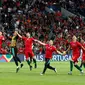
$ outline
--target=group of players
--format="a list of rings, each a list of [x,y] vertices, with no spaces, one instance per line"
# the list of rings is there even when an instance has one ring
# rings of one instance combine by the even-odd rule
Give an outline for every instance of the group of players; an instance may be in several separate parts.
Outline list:
[[[34,42],[39,43],[41,45],[45,46],[45,63],[43,71],[41,74],[41,75],[45,74],[47,68],[53,70],[55,72],[57,72],[56,68],[55,68],[51,66],[50,65],[50,61],[52,58],[52,54],[54,51],[58,53],[59,54],[64,55],[70,50],[72,50],[72,57],[70,61],[70,72],[67,74],[72,75],[73,65],[79,70],[81,74],[83,74],[82,65],[85,67],[85,43],[83,39],[81,39],[81,43],[77,41],[77,37],[75,35],[72,37],[72,41],[70,42],[69,43],[69,47],[66,51],[62,52],[58,51],[56,47],[53,45],[53,41],[51,40],[49,40],[49,43],[44,43],[40,41],[35,39],[32,37],[30,37],[30,33],[28,32],[26,33],[26,37],[21,36],[16,30],[13,34],[13,36],[11,40],[11,46],[10,44],[11,52],[12,56],[13,54],[13,58],[17,67],[16,70],[16,74],[19,70],[19,69],[23,67],[23,63],[21,61],[17,56],[17,49],[16,45],[17,41],[17,36],[21,38],[24,42],[25,46],[25,52],[24,52],[26,59],[26,61],[30,68],[31,71],[32,69],[32,60],[34,63],[35,68],[37,68],[37,66],[36,57],[34,57],[33,48],[32,49],[33,43]],[[78,59],[80,56],[80,52],[81,48],[83,52],[82,53],[82,62],[80,66],[78,66]],[[1,31],[0,34],[0,51],[2,47],[2,43],[4,39],[5,40],[3,35]],[[18,62],[20,62],[20,67],[18,63]]]

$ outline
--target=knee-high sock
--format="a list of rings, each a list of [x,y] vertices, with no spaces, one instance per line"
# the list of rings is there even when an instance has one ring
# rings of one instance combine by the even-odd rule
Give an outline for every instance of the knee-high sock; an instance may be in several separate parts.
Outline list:
[[[83,63],[84,69],[85,67],[85,63]]]
[[[81,69],[83,65],[83,62],[81,62],[80,67]]]
[[[73,63],[74,62],[70,61],[70,69],[71,73],[73,69]]]
[[[36,59],[33,59],[34,64],[36,64]]]
[[[46,62],[42,73],[45,74],[45,73],[47,69],[47,65]]]
[[[77,65],[73,65],[80,71],[82,71],[82,69]]]
[[[15,62],[16,66],[18,66],[18,63],[16,57],[13,57],[13,58]]]
[[[21,59],[20,61],[19,57],[16,57],[19,62],[21,63]]]
[[[35,63],[35,68],[37,68],[37,66],[36,59],[33,59],[34,65]]]
[[[51,66],[50,65],[49,63],[47,67],[48,68],[52,70],[56,69],[55,68]]]
[[[28,65],[30,66],[30,61],[28,60],[26,60]]]

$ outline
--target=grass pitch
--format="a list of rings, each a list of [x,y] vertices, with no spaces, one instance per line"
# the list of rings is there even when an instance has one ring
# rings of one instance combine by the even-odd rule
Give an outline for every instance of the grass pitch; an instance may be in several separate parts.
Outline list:
[[[40,73],[41,72],[42,72],[44,64],[44,62],[38,62],[38,68],[36,69],[32,68],[34,69],[31,71],[30,71],[28,66],[26,62],[22,62],[24,63],[24,67],[20,69],[20,70],[17,74],[16,71],[16,67],[14,63],[14,62],[10,63],[0,63],[0,85],[85,85],[85,73],[84,75],[80,75],[80,73],[75,67],[73,70],[73,75],[69,75],[67,74],[69,71],[69,62],[51,62],[51,65],[57,68],[58,73],[57,74],[53,71],[49,70],[47,70],[45,75],[41,76]],[[83,70],[85,71],[84,67]]]

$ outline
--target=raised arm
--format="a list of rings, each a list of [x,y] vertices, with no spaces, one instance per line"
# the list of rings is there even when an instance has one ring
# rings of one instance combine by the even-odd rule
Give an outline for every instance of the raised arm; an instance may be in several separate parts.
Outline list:
[[[70,44],[68,48],[65,52],[67,53],[70,49]]]
[[[57,53],[61,55],[63,55],[63,53],[59,52],[61,51],[56,50]]]
[[[78,42],[78,44],[81,48],[81,49],[85,50],[85,49],[82,44]]]
[[[46,44],[38,40],[34,40],[40,44],[45,46]]]
[[[60,51],[56,50],[57,53],[61,55],[66,55],[66,54],[70,49],[70,45],[67,50],[62,52],[62,54]]]
[[[21,38],[23,37],[17,32],[17,35]]]
[[[85,49],[82,45],[81,47],[84,51]]]
[[[5,39],[4,35],[2,38],[3,42]]]

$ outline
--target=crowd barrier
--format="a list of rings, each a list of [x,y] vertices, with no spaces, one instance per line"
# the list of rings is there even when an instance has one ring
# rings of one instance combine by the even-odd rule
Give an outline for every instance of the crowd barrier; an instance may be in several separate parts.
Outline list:
[[[71,59],[71,55],[69,54],[70,55],[61,56],[63,55],[54,54],[52,60],[50,61],[67,61]],[[0,54],[0,62],[13,62],[14,60],[13,61],[13,56],[10,54]],[[44,61],[45,57],[44,58],[45,54],[39,54],[37,55],[36,56],[37,61]],[[21,61],[25,61],[26,60],[24,54],[18,54],[18,58],[19,57]],[[80,61],[80,58],[79,59]]]

